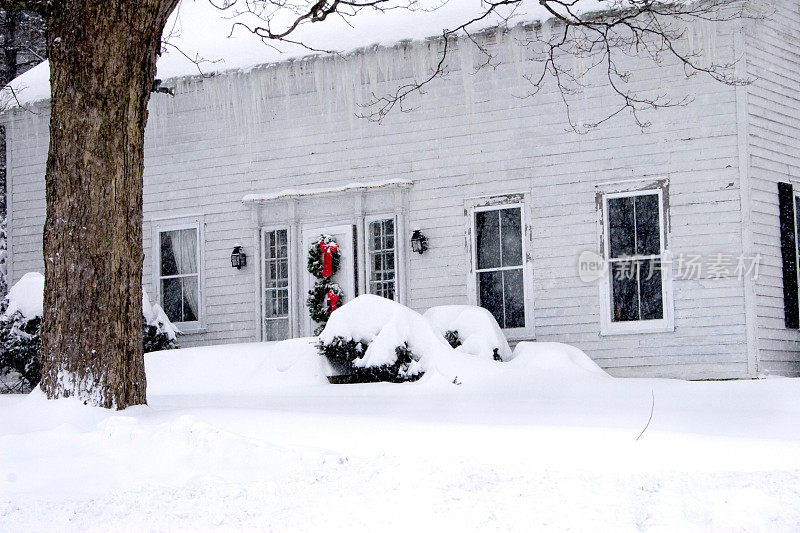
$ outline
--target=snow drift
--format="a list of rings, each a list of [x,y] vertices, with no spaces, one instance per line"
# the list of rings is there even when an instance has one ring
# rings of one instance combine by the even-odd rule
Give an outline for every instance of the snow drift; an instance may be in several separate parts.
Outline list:
[[[496,349],[501,360],[506,361],[512,359],[512,352],[502,331],[491,313],[482,307],[466,305],[447,305],[432,307],[423,315],[442,336],[450,332],[458,333],[458,339],[461,344],[456,350],[484,358],[493,359]]]

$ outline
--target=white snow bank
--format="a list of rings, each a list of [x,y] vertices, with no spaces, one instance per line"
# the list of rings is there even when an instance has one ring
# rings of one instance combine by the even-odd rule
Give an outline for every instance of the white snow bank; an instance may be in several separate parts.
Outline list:
[[[368,344],[368,348],[362,357],[356,359],[355,365],[361,367],[374,367],[393,364],[397,359],[396,348],[405,344],[417,359],[410,364],[406,375],[415,375],[425,371],[440,354],[453,351],[443,337],[418,313],[394,301],[370,294],[358,296],[332,313],[325,328],[319,338],[324,344],[329,344],[338,337]]]
[[[594,378],[612,378],[586,354],[581,350],[571,345],[554,342],[521,342],[516,346],[510,366],[516,372],[522,371],[528,374],[552,377],[557,376],[561,382],[566,377],[577,379]]]
[[[145,363],[148,395],[255,395],[277,388],[327,384],[325,360],[317,353],[313,338],[300,338],[280,342],[237,344],[154,352],[145,354]]]
[[[44,277],[41,273],[35,272],[30,272],[23,275],[21,279],[11,287],[7,296],[8,302],[8,306],[4,314],[6,316],[11,316],[18,312],[27,319],[31,319],[43,316]]]
[[[491,313],[482,307],[466,305],[448,305],[432,307],[423,316],[443,335],[449,331],[457,331],[462,344],[456,350],[489,359],[493,359],[496,348],[502,360],[507,361],[512,358],[512,352],[502,331]]]

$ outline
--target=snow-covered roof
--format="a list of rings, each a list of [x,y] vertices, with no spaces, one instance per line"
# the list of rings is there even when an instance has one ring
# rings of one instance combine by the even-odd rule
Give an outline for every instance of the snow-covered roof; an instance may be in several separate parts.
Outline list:
[[[158,63],[158,77],[162,79],[235,70],[246,70],[261,65],[280,62],[315,54],[314,50],[342,53],[373,45],[392,45],[405,40],[420,40],[441,35],[443,30],[456,27],[486,10],[482,0],[411,0],[412,9],[398,8],[381,12],[363,10],[354,17],[333,17],[319,23],[301,25],[291,34],[291,39],[304,43],[307,47],[286,43],[264,42],[236,22],[252,26],[265,25],[252,14],[236,14],[236,7],[223,11],[218,9],[208,0],[182,0],[168,21],[164,34],[166,45]],[[14,79],[9,85],[14,88],[15,98],[6,90],[1,103],[6,106],[27,105],[50,98],[49,64],[45,62]],[[525,0],[498,15],[494,14],[471,26],[471,30],[479,30],[505,23],[504,16],[511,22],[530,22],[548,18],[548,13],[536,0]],[[610,7],[620,0],[579,0],[582,11]],[[407,5],[408,0],[391,0],[392,5]]]
[[[356,182],[343,185],[324,188],[290,189],[280,190],[282,191],[259,194],[248,194],[243,197],[242,202],[247,203],[263,203],[281,199],[295,198],[339,193],[344,192],[379,188],[398,187],[408,187],[413,184],[412,180],[400,178],[369,182]]]

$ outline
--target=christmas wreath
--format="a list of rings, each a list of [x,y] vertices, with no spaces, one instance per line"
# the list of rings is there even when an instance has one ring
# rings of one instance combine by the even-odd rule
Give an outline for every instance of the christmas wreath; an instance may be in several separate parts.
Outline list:
[[[344,297],[343,291],[338,284],[320,280],[314,286],[309,292],[307,303],[309,310],[310,317],[316,322],[320,323],[324,326],[332,312],[341,305]]]
[[[309,309],[310,317],[316,322],[321,324],[314,333],[318,334],[323,329],[331,313],[344,302],[344,294],[340,286],[330,279],[339,269],[341,258],[337,243],[331,236],[321,235],[312,244],[308,252],[307,269],[318,280],[310,291],[306,302]]]
[[[308,252],[307,269],[315,278],[323,279],[328,278],[335,274],[339,269],[341,257],[336,241],[330,235],[320,235],[312,244]]]

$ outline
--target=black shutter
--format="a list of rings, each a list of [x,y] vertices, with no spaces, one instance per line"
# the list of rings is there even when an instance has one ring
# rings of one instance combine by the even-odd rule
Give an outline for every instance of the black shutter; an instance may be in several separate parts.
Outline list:
[[[797,246],[795,228],[794,196],[792,184],[778,182],[780,236],[782,259],[783,286],[784,296],[785,327],[795,329],[800,328],[800,310],[798,306]]]

